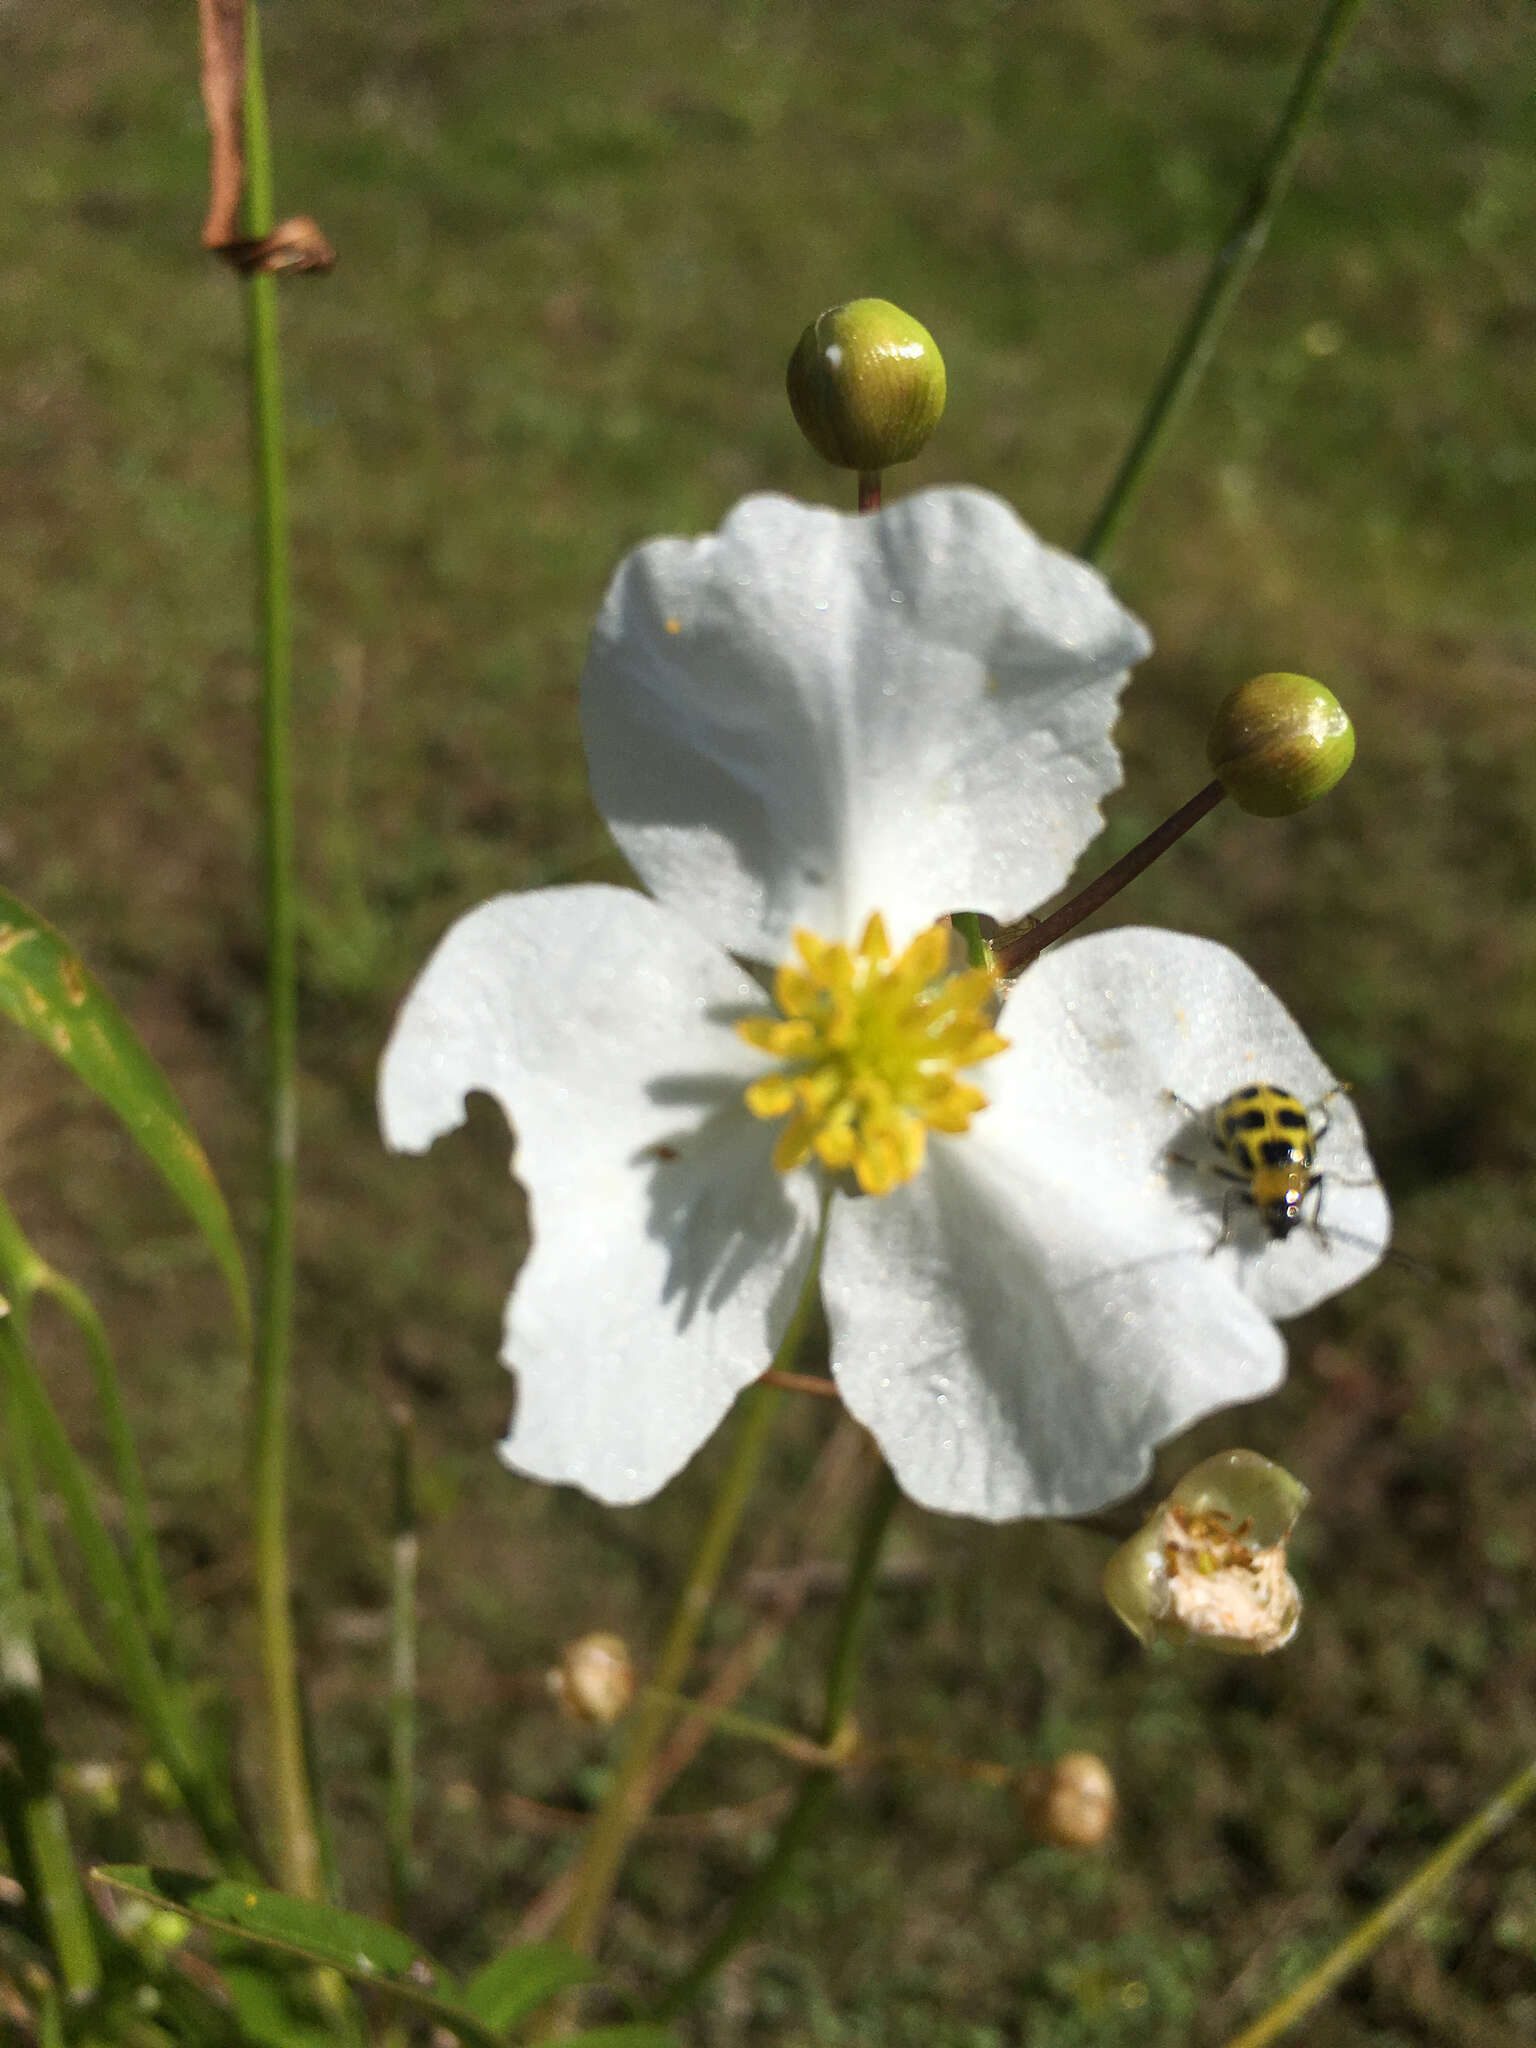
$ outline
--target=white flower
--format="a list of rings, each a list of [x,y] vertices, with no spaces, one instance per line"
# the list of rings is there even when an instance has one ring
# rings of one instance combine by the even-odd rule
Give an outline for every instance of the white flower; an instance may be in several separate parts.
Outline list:
[[[927,984],[945,948],[928,929],[944,912],[975,907],[1009,920],[1061,887],[1099,823],[1098,800],[1119,778],[1109,732],[1127,669],[1149,643],[1093,572],[1038,543],[1000,501],[970,490],[922,493],[860,520],[765,497],[739,505],[715,537],[652,542],[622,564],[600,613],[582,689],[593,790],[617,840],[657,899],[603,886],[497,897],[453,926],[407,999],[384,1059],[380,1110],[389,1144],[418,1152],[462,1121],[467,1091],[490,1091],[514,1124],[516,1172],[530,1193],[533,1245],[508,1305],[503,1353],[519,1392],[503,1456],[514,1469],[622,1503],[648,1497],[683,1465],[773,1355],[803,1285],[827,1199],[822,1285],[838,1389],[918,1502],[987,1518],[1084,1512],[1138,1484],[1155,1444],[1204,1412],[1272,1390],[1285,1360],[1271,1317],[1298,1313],[1374,1264],[1387,1221],[1351,1107],[1335,1103],[1320,1151],[1327,1236],[1307,1225],[1274,1242],[1249,1210],[1218,1246],[1228,1185],[1168,1163],[1189,1118],[1166,1091],[1205,1107],[1254,1079],[1318,1101],[1332,1080],[1276,999],[1227,951],[1154,930],[1117,930],[1055,948],[1026,971],[991,1028],[974,975]],[[776,967],[782,1015],[739,959]]]

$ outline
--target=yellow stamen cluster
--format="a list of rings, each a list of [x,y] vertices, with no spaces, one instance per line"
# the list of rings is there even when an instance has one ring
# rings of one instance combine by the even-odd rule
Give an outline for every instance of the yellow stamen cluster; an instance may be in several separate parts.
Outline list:
[[[799,929],[794,936],[799,959],[779,968],[772,989],[781,1017],[744,1019],[736,1028],[748,1043],[783,1060],[784,1068],[752,1083],[744,1093],[748,1109],[760,1119],[789,1119],[774,1151],[773,1165],[784,1173],[815,1157],[832,1171],[851,1171],[865,1194],[884,1194],[914,1176],[924,1159],[928,1129],[962,1133],[988,1099],[978,1088],[958,1081],[955,1073],[1003,1051],[1007,1043],[992,1027],[993,974],[987,968],[948,973],[951,933],[946,925],[931,926],[895,960],[879,913],[870,918],[856,951]]]

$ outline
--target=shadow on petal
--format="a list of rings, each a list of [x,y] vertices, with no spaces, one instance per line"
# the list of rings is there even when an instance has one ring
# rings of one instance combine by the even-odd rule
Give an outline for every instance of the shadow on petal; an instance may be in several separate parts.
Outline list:
[[[649,1092],[659,1102],[705,1108],[703,1120],[680,1125],[676,1133],[645,1147],[634,1163],[650,1171],[646,1232],[668,1247],[669,1265],[663,1300],[677,1305],[678,1327],[685,1327],[700,1310],[717,1311],[755,1267],[765,1263],[786,1268],[770,1321],[777,1325],[792,1307],[803,1277],[798,1259],[785,1266],[786,1255],[805,1223],[771,1162],[778,1131],[752,1117],[743,1104],[739,1083],[716,1076],[676,1076],[655,1082]]]

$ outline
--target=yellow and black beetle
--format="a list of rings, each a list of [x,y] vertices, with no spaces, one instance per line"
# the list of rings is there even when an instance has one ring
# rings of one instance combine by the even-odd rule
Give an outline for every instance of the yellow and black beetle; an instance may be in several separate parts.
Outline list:
[[[1169,1159],[1223,1179],[1242,1191],[1239,1199],[1257,1211],[1271,1240],[1283,1240],[1302,1222],[1323,1236],[1319,1218],[1324,1177],[1317,1165],[1317,1145],[1329,1128],[1326,1105],[1344,1091],[1336,1086],[1308,1109],[1294,1093],[1268,1082],[1246,1085],[1230,1094],[1205,1113],[1195,1110],[1170,1090],[1168,1096],[1203,1124],[1219,1157],[1201,1161],[1170,1151]],[[1230,1196],[1224,1205],[1221,1244],[1231,1235]],[[1310,1217],[1305,1212],[1309,1196],[1313,1198]]]

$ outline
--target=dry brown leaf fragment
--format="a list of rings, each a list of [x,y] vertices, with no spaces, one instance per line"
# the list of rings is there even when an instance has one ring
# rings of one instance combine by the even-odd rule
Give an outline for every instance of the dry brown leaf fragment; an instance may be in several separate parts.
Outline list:
[[[240,238],[239,213],[244,181],[245,0],[198,0],[201,53],[200,85],[210,134],[210,174],[209,207],[200,236],[204,248],[220,251]]]
[[[244,101],[246,78],[246,0],[198,0],[201,57],[200,84],[210,136],[209,206],[201,232],[201,245],[227,259],[242,275],[325,272],[335,263],[335,253],[316,221],[306,214],[290,217],[259,238],[244,235],[240,217],[245,178]]]
[[[330,269],[336,260],[334,250],[313,218],[302,214],[281,222],[266,236],[253,239],[239,239],[226,244],[218,251],[243,275],[266,273],[324,272]]]

